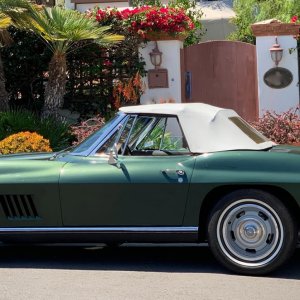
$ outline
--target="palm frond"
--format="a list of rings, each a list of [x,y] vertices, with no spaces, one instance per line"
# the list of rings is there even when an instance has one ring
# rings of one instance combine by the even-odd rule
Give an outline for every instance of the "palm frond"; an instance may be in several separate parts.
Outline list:
[[[112,43],[116,43],[124,40],[124,36],[115,34],[106,34],[100,39],[96,39],[95,42],[100,45],[106,46],[112,44]]]
[[[114,35],[108,34],[109,26],[103,27],[99,27],[99,25],[96,21],[89,18],[82,14],[77,11],[71,10],[67,10],[57,7],[52,8],[45,8],[44,13],[43,20],[41,19],[39,23],[45,30],[48,34],[49,38],[55,41],[63,40],[75,42],[83,40],[95,40],[102,39],[106,38],[106,41],[110,43],[123,40],[123,37],[119,35]],[[105,37],[109,35],[109,38]]]
[[[13,21],[14,17],[15,15],[17,20],[18,18],[19,20],[19,15],[22,13],[29,11],[33,6],[30,1],[24,0],[1,0],[0,3],[0,12],[5,15],[10,17]]]
[[[7,16],[0,12],[0,30],[5,29],[11,24],[11,19]]]
[[[29,29],[26,25],[28,24],[29,15],[35,10],[36,10],[35,6],[29,1],[25,0],[1,0],[0,3],[0,12],[11,19],[11,24],[22,29],[30,30]]]
[[[10,18],[5,15],[4,14],[0,12],[0,44],[3,45],[7,45],[11,43],[12,41],[10,35],[6,29],[11,23],[11,22]]]
[[[22,29],[31,30],[45,41],[51,51],[68,52],[69,48],[76,42],[84,40],[94,40],[100,44],[107,45],[124,40],[123,36],[119,35],[115,35],[108,33],[109,27],[100,27],[96,21],[87,17],[78,11],[64,9],[59,7],[47,8],[41,8],[37,7],[25,0],[2,0],[7,3],[11,1],[19,6],[11,6],[7,5],[4,13],[10,17],[13,21],[14,25]]]

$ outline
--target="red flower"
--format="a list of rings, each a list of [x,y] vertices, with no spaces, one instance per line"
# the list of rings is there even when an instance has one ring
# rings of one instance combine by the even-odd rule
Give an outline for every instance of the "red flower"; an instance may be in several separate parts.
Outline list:
[[[106,18],[106,12],[100,9],[96,12],[96,20],[99,22]]]
[[[103,61],[103,65],[106,66],[111,66],[112,64],[112,62],[110,60],[106,59]]]
[[[298,20],[298,15],[297,17],[296,15],[291,18],[291,23],[296,23]]]
[[[120,13],[123,19],[126,19],[130,17],[132,13],[132,10],[131,10],[127,8],[127,9],[122,10]]]
[[[96,9],[94,16],[98,22],[106,25],[107,23],[112,21],[116,24],[127,27],[129,31],[135,32],[141,36],[144,36],[148,32],[163,32],[176,35],[186,32],[193,30],[195,26],[190,18],[182,8],[178,8],[147,6],[143,6],[141,7],[137,7],[133,9],[124,9],[123,11],[119,11],[116,9]]]

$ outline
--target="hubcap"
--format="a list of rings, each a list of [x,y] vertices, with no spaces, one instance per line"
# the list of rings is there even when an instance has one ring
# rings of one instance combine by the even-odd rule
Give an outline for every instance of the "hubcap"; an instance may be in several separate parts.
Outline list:
[[[244,224],[240,224],[239,228],[239,234],[236,235],[239,236],[243,239],[244,243],[245,242],[251,243],[256,242],[260,239],[261,239],[263,234],[264,234],[264,228],[258,222],[256,223],[255,224],[254,220],[249,220],[248,222],[244,222]]]
[[[244,227],[244,234],[247,238],[252,239],[256,237],[258,233],[258,228],[255,227],[257,226],[250,224],[252,225],[248,225]]]
[[[273,259],[278,253],[282,245],[283,239],[283,229],[281,221],[278,215],[272,208],[261,201],[252,199],[245,199],[233,203],[223,211],[219,219],[217,227],[217,236],[220,247],[227,257],[233,261],[241,265],[254,267],[264,265]]]

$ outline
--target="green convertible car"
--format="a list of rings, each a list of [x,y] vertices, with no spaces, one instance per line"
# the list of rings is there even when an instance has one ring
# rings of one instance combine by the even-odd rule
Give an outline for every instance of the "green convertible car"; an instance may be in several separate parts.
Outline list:
[[[42,243],[114,243],[133,242],[208,243],[216,258],[229,269],[244,274],[264,274],[277,268],[291,256],[297,245],[300,214],[300,148],[289,146],[279,146],[268,140],[249,125],[232,110],[219,108],[204,104],[164,104],[133,106],[121,108],[118,114],[102,128],[76,147],[59,153],[37,153],[0,156],[0,241],[11,243],[19,242]]]

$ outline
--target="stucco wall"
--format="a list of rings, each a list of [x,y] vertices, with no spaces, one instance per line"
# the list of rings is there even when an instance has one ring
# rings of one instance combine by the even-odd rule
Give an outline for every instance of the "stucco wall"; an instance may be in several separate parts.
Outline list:
[[[288,69],[293,75],[293,82],[288,86],[281,89],[275,89],[267,86],[264,82],[264,75],[269,69],[274,67],[274,63],[271,58],[269,50],[275,42],[275,36],[268,36],[262,37],[258,36],[256,40],[257,61],[258,81],[259,108],[260,116],[267,110],[272,110],[280,113],[299,105],[299,88],[298,84],[299,80],[298,69],[298,62],[297,51],[294,51],[290,54],[288,49],[297,47],[297,43],[293,36],[277,36],[278,42],[283,50],[283,57],[278,66]]]
[[[281,113],[287,111],[292,108],[299,106],[299,76],[298,65],[297,42],[294,37],[299,32],[300,26],[299,24],[291,23],[283,23],[276,19],[272,19],[253,24],[251,27],[256,39],[257,65],[258,81],[259,114],[261,117],[266,110],[274,111],[277,113]],[[282,59],[279,63],[278,67],[287,69],[292,73],[293,79],[289,85],[284,88],[272,88],[266,85],[264,81],[264,74],[270,69],[275,67],[275,63],[271,60],[270,49],[276,42],[276,36],[278,43],[283,50],[283,55]],[[290,53],[289,49],[296,49]]]
[[[87,10],[96,7],[94,6],[98,6],[102,8],[111,7],[125,8],[128,7],[128,1],[123,1],[125,2],[114,2],[96,3],[92,3],[76,4],[76,10],[83,12],[87,11]],[[75,9],[75,4],[70,2],[72,1],[70,0],[66,0],[65,2],[65,6],[70,9]]]
[[[72,2],[71,4],[71,0],[65,0],[65,7],[69,9],[74,9],[75,7],[75,6]]]
[[[76,8],[78,11],[83,12],[96,6],[98,6],[102,8],[111,7],[124,8],[129,7],[129,3],[128,1],[118,2],[108,2],[110,1],[106,2],[97,3],[97,1],[98,0],[94,0],[96,3],[92,3],[76,4]],[[72,1],[70,0],[65,0],[65,4],[66,8],[73,9],[75,9],[75,4],[70,2]],[[162,2],[163,4],[167,4],[168,1],[167,0],[163,0]]]
[[[158,41],[158,46],[159,50],[163,53],[162,58],[162,63],[161,68],[164,68],[168,70],[168,76],[169,88],[158,88],[148,89],[148,77],[145,77],[144,80],[146,86],[146,90],[141,99],[141,104],[148,104],[159,103],[161,99],[172,99],[176,102],[181,102],[181,78],[180,55],[180,50],[183,46],[183,42],[176,40],[169,40],[165,41]],[[155,68],[151,63],[149,54],[155,46],[155,42],[148,42],[144,47],[140,47],[140,55],[144,58],[146,65],[146,70],[153,69]]]

